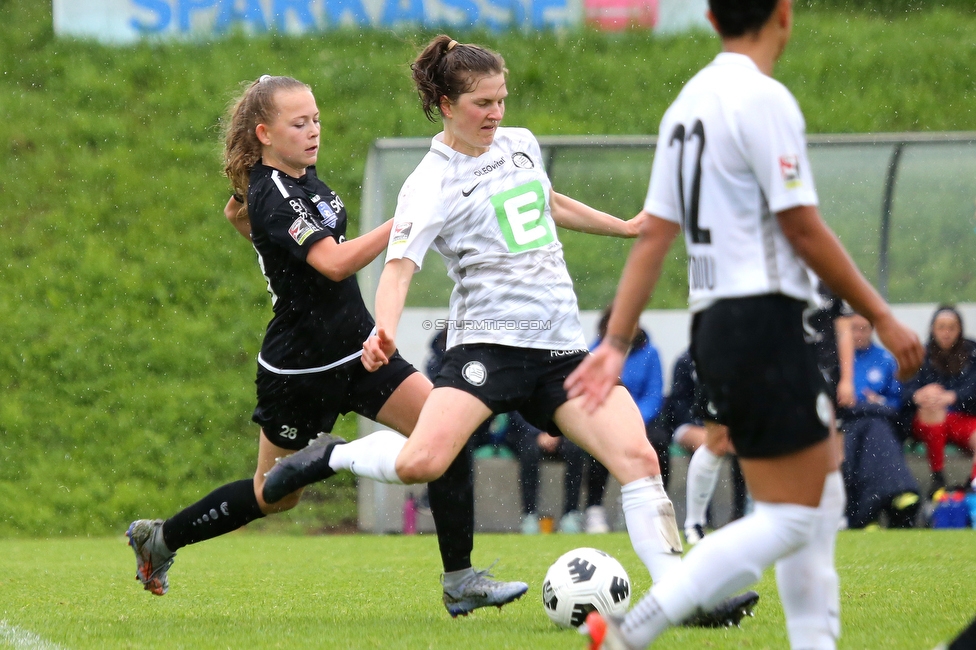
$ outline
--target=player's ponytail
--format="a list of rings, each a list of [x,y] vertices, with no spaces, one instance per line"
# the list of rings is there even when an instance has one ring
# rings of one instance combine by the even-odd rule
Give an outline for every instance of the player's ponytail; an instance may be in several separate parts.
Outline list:
[[[258,124],[271,122],[277,109],[275,98],[277,92],[282,90],[309,89],[307,85],[291,77],[264,75],[254,82],[245,82],[243,92],[228,109],[224,135],[224,173],[230,181],[235,195],[244,198],[246,211],[246,200],[250,174],[253,167],[261,158],[262,146],[256,135],[256,128]]]
[[[477,45],[458,43],[449,36],[441,34],[431,40],[411,65],[412,76],[419,95],[425,115],[432,122],[436,121],[436,113],[440,113],[440,99],[445,96],[452,102],[456,101],[461,94],[471,89],[474,80],[484,75],[507,74],[503,58],[497,53]]]

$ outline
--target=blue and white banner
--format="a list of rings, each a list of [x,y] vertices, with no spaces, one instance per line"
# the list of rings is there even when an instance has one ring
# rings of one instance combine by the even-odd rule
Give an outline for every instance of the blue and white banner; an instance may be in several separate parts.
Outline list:
[[[91,38],[108,43],[128,43],[144,38],[213,38],[235,28],[250,33],[260,33],[272,30],[295,35],[317,32],[339,27],[442,27],[502,29],[515,28],[540,30],[573,26],[580,22],[582,15],[582,0],[52,0],[55,34]]]

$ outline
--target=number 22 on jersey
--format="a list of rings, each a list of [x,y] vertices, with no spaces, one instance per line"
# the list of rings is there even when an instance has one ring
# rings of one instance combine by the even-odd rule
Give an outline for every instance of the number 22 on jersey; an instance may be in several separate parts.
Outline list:
[[[701,120],[696,120],[689,131],[683,124],[677,124],[668,140],[668,146],[678,146],[677,173],[678,193],[683,226],[689,244],[711,244],[711,230],[700,227],[699,218],[702,167],[701,163],[706,144],[704,126]],[[690,289],[712,289],[715,285],[715,262],[713,256],[696,254],[689,250],[688,268]],[[686,188],[685,169],[685,152],[693,156],[690,183]]]

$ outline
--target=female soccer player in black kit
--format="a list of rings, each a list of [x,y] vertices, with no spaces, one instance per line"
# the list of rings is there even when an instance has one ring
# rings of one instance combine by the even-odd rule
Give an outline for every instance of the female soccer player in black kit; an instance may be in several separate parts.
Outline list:
[[[265,75],[249,85],[231,111],[225,139],[225,172],[243,205],[232,198],[224,212],[240,232],[252,241],[275,309],[258,358],[257,403],[252,419],[261,427],[257,468],[254,477],[226,484],[167,520],[134,521],[126,532],[137,559],[137,577],[152,594],[164,595],[168,588],[167,572],[179,548],[230,532],[260,517],[293,508],[301,498],[301,489],[270,505],[261,497],[265,475],[277,460],[311,444],[324,452],[345,441],[329,434],[340,413],[356,412],[409,436],[432,386],[429,381],[399,355],[379,372],[368,373],[360,362],[363,342],[373,330],[373,321],[365,306],[354,275],[385,249],[391,230],[391,221],[355,239],[346,241],[347,216],[342,200],[314,173],[320,138],[319,114],[311,88],[292,78]],[[470,556],[473,545],[473,485],[470,457],[461,453],[448,472],[428,487],[444,568],[444,603],[452,616],[465,615],[475,608],[508,603],[527,592],[524,582],[498,582],[471,567]]]

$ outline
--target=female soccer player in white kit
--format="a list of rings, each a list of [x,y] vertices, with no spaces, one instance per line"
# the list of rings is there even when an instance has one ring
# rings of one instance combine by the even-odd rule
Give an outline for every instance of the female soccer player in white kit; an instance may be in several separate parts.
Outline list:
[[[584,232],[634,237],[640,221],[623,221],[554,192],[543,167],[540,146],[529,130],[500,127],[507,95],[505,62],[495,52],[440,36],[431,41],[411,67],[428,118],[440,115],[445,129],[431,141],[431,149],[401,188],[384,269],[376,295],[377,333],[364,343],[363,364],[372,371],[381,368],[393,358],[396,332],[409,284],[430,247],[441,254],[456,285],[451,297],[447,349],[435,386],[409,439],[391,432],[378,432],[348,444],[336,446],[329,457],[330,466],[391,483],[417,483],[433,480],[442,474],[479,424],[492,414],[519,410],[527,420],[549,432],[561,431],[603,463],[622,483],[623,507],[634,546],[656,581],[680,563],[681,543],[670,500],[662,487],[656,454],[645,437],[640,412],[622,385],[611,391],[608,405],[592,414],[584,412],[579,401],[567,402],[562,383],[588,352],[572,284],[556,234],[557,225]],[[285,475],[305,474],[301,457],[285,460],[269,474],[266,489],[274,489]]]
[[[505,63],[499,55],[476,45],[459,44],[443,34],[432,40],[411,66],[426,116],[433,120],[438,113],[445,129],[431,141],[431,149],[401,188],[384,269],[376,293],[376,333],[364,343],[363,363],[368,370],[382,369],[395,352],[395,334],[412,276],[420,268],[429,247],[442,255],[455,286],[451,296],[447,348],[441,369],[409,440],[386,430],[334,448],[329,456],[309,461],[314,454],[299,452],[285,459],[268,474],[264,490],[291,491],[313,479],[317,466],[326,461],[330,470],[346,469],[360,475],[391,483],[416,483],[434,480],[444,472],[478,426],[492,414],[517,410],[530,422],[547,432],[564,434],[602,463],[620,481],[624,514],[633,547],[656,583],[680,564],[681,543],[671,502],[663,488],[656,454],[645,436],[642,415],[622,384],[610,390],[605,407],[587,412],[581,401],[568,399],[562,382],[588,353],[572,284],[556,233],[556,225],[587,233],[628,237],[637,235],[642,218],[626,222],[555,192],[542,165],[542,153],[534,135],[526,129],[500,127],[507,95]],[[696,625],[736,624],[759,597],[752,591],[710,608]]]
[[[624,649],[642,648],[693,613],[758,580],[766,567],[775,563],[792,648],[834,648],[839,631],[839,593],[832,548],[845,499],[836,454],[828,438],[831,408],[812,346],[804,340],[803,311],[815,298],[808,267],[877,327],[879,336],[907,375],[919,367],[923,351],[916,335],[894,319],[888,306],[861,276],[839,242],[820,217],[805,143],[805,124],[798,105],[787,89],[769,76],[790,37],[792,18],[791,0],[709,0],[709,18],[722,38],[723,52],[687,84],[662,119],[640,237],[630,254],[618,290],[607,335],[625,337],[632,329],[660,274],[662,260],[679,229],[683,230],[689,258],[690,307],[693,314],[691,349],[714,423],[728,425],[755,508],[753,513],[707,536],[619,622],[591,614],[587,622],[593,648]],[[582,364],[566,383],[570,396],[584,396],[594,409],[617,381],[624,351],[605,345]]]

